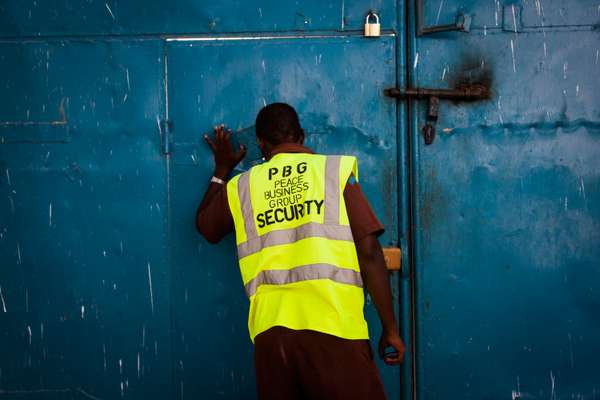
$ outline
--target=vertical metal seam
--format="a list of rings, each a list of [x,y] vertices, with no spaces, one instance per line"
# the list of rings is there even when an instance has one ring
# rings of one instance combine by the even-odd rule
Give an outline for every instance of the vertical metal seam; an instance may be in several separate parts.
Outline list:
[[[417,109],[414,102],[409,102],[406,107],[407,139],[408,194],[407,199],[408,203],[409,233],[407,240],[409,251],[409,268],[410,298],[411,328],[412,400],[420,399],[420,393],[418,388],[419,378],[417,354],[418,350],[417,303],[417,266],[416,253],[418,244],[417,231],[418,224],[416,220],[418,201],[414,196],[418,196],[418,183],[417,179],[418,169],[417,139],[418,135],[415,131],[417,124]],[[415,86],[415,76],[411,72],[410,66],[416,50],[415,6],[417,1],[406,0],[405,7],[406,63],[405,71],[406,77],[406,86]]]
[[[167,263],[166,268],[169,281],[167,286],[169,289],[168,297],[169,301],[169,323],[170,333],[174,332],[175,327],[174,308],[175,280],[173,276],[175,272],[173,266],[171,251],[171,223],[172,219],[171,210],[171,185],[170,154],[164,154],[165,160],[166,182],[166,206],[167,210],[166,215],[166,243],[167,247],[166,252]],[[166,41],[162,40],[163,66],[163,83],[162,88],[164,105],[165,121],[168,121],[169,116],[168,93],[168,45]],[[174,335],[169,334],[169,366],[171,383],[170,388],[171,393],[175,392],[176,370],[173,362],[175,358],[175,354]],[[165,129],[164,137],[159,138],[159,140],[169,140],[167,130]]]

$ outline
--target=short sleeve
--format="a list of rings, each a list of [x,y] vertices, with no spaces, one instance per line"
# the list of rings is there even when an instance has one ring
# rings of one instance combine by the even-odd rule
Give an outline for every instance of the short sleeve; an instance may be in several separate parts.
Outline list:
[[[349,181],[344,190],[344,197],[350,225],[355,242],[358,241],[371,234],[378,236],[384,233],[384,227],[376,216],[370,205],[359,184],[353,179],[354,183]]]

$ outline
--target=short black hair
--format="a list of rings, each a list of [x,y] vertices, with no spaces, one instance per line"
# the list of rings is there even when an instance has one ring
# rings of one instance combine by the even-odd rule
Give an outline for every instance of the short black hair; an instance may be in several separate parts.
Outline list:
[[[284,103],[272,103],[262,108],[257,116],[255,125],[257,138],[258,137],[273,145],[278,145],[283,143],[296,142],[303,136],[304,132],[300,124],[296,110],[288,104]]]

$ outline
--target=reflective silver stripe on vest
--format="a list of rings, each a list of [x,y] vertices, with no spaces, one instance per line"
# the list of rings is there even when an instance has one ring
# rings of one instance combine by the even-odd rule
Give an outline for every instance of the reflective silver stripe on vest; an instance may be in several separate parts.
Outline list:
[[[250,189],[249,185],[250,173],[249,171],[242,174],[238,181],[238,192],[241,208],[246,234],[247,240],[255,238],[258,236],[256,226],[254,222],[254,215],[251,200]]]
[[[340,185],[339,178],[341,158],[340,156],[327,156],[326,160],[325,175],[325,192],[324,215],[324,224],[333,224],[337,225],[339,221]]]
[[[258,252],[267,247],[294,243],[300,240],[311,237],[319,237],[334,240],[340,240],[353,242],[353,238],[351,230],[349,226],[339,225],[327,225],[311,222],[299,226],[295,228],[276,230],[266,233],[258,237],[256,237],[238,245],[238,257],[241,259],[250,255]]]
[[[255,294],[259,286],[264,284],[273,285],[283,285],[301,281],[323,279],[328,279],[338,283],[346,284],[362,288],[362,280],[360,272],[349,269],[341,268],[331,264],[307,264],[288,270],[263,270],[253,279],[244,286],[249,297]]]
[[[257,252],[266,247],[293,243],[299,240],[310,237],[321,237],[336,240],[354,241],[349,226],[339,226],[340,192],[339,172],[341,161],[341,156],[327,156],[325,166],[324,211],[324,224],[312,222],[295,228],[276,230],[258,236],[257,230],[254,220],[254,214],[251,201],[249,179],[250,181],[250,172],[243,173],[238,180],[238,192],[247,240],[238,245],[238,255],[240,259]]]

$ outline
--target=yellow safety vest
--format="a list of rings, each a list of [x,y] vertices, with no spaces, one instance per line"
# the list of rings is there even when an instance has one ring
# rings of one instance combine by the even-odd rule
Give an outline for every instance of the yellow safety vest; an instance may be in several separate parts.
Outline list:
[[[296,330],[309,329],[348,339],[368,339],[367,323],[364,318],[364,294],[357,254],[350,227],[343,194],[345,186],[351,174],[358,180],[356,157],[347,156],[330,156],[300,153],[279,153],[267,162],[256,166],[230,180],[227,185],[228,201],[234,220],[239,261],[242,278],[250,303],[248,326],[252,341],[259,334],[274,326],[281,326]]]

